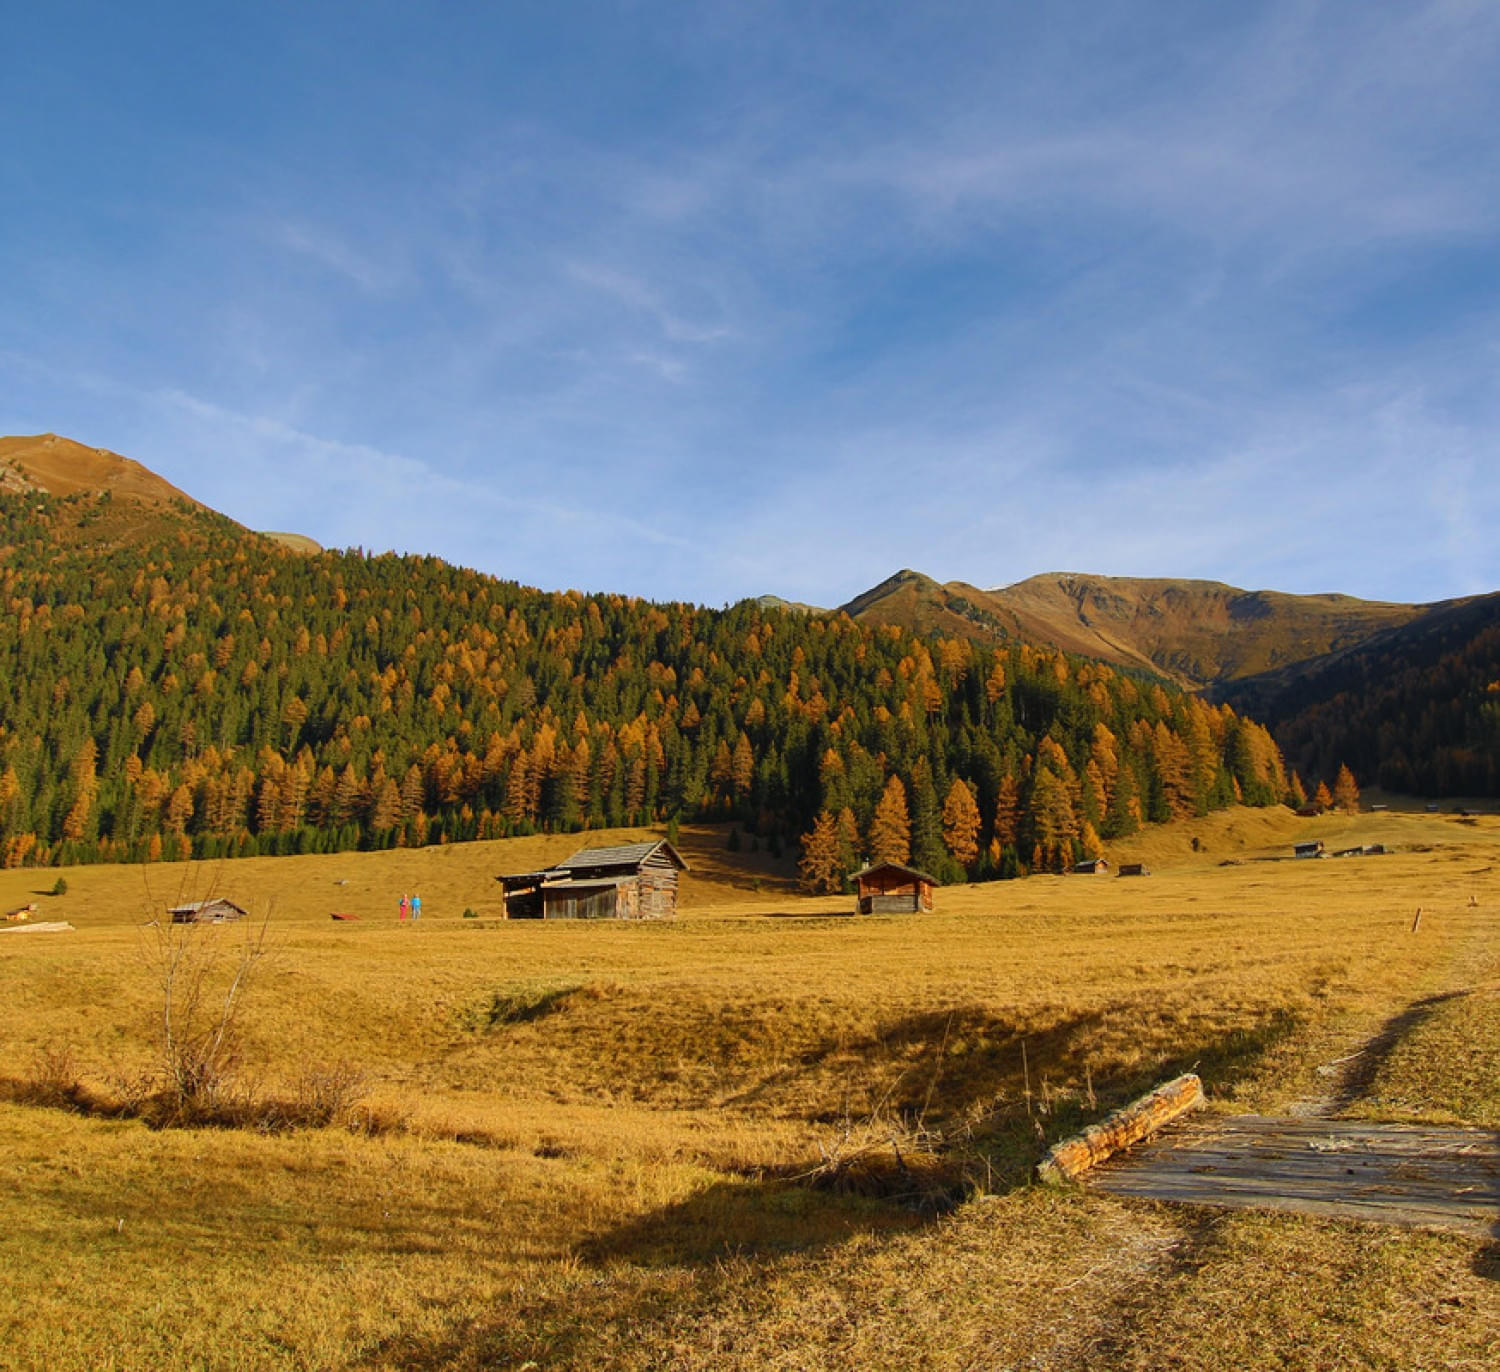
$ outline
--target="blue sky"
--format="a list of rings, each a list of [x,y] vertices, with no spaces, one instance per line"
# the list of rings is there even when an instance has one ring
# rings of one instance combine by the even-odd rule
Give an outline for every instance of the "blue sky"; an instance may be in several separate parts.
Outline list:
[[[302,531],[329,545],[423,551],[532,584],[721,603],[764,592],[836,605],[904,565],[989,587],[1050,570],[1215,578],[1246,586],[1419,601],[1500,587],[1500,6],[1489,3],[1152,3],[553,3],[73,4],[5,5],[5,112],[0,117],[0,433],[52,431],[126,453],[249,526]]]

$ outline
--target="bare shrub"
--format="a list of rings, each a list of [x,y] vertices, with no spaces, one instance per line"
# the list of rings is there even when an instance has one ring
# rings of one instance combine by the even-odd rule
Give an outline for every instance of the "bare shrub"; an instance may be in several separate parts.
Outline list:
[[[267,915],[256,924],[234,930],[212,924],[155,922],[143,931],[142,952],[161,997],[155,1015],[157,1089],[154,1102],[162,1123],[233,1122],[245,1104],[239,1081],[242,1041],[240,1018],[245,998],[269,952]]]
[[[366,1081],[365,1074],[353,1064],[342,1060],[333,1064],[308,1066],[295,1081],[291,1115],[296,1123],[305,1127],[323,1127],[337,1125],[364,1130],[358,1112]]]
[[[18,1104],[85,1111],[91,1102],[79,1081],[74,1054],[69,1045],[45,1044],[34,1051],[27,1073],[22,1078],[0,1078],[0,1097]]]

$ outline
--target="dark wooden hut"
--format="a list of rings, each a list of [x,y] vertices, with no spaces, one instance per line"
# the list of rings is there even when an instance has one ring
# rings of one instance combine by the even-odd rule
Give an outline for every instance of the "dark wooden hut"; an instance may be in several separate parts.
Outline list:
[[[856,886],[858,911],[862,914],[883,913],[907,913],[933,910],[933,893],[938,883],[935,878],[916,869],[889,862],[869,866],[854,874],[852,878]]]
[[[501,875],[496,878],[502,885],[505,908],[507,918],[541,918],[543,913],[541,888],[549,880],[560,880],[562,875],[551,869],[541,871]]]
[[[210,898],[170,908],[168,913],[173,923],[220,923],[234,921],[245,917],[247,912],[229,900],[222,898]]]
[[[662,840],[612,847],[580,850],[561,864],[542,871],[501,876],[508,917],[562,919],[659,919],[672,917],[676,911],[679,873],[689,870],[687,864],[670,842]]]
[[[1324,853],[1324,845],[1321,839],[1296,843],[1294,847],[1294,857],[1301,859],[1322,857]]]
[[[1150,869],[1143,863],[1122,863],[1117,872],[1117,877],[1150,876]]]
[[[1109,870],[1109,862],[1101,856],[1077,862],[1071,869],[1071,874],[1082,875],[1107,875]]]

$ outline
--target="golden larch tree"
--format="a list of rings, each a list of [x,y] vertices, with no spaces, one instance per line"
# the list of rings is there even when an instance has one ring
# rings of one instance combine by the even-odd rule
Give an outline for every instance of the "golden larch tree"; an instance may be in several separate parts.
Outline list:
[[[952,857],[966,869],[972,866],[979,854],[978,836],[981,822],[979,810],[972,790],[962,778],[955,778],[943,805],[941,819],[944,845]]]
[[[813,894],[827,894],[837,892],[841,886],[840,842],[837,821],[826,809],[819,812],[812,830],[801,837],[802,855],[799,861],[799,872],[803,889]]]
[[[906,864],[910,855],[910,822],[905,788],[898,775],[892,775],[888,780],[875,810],[869,830],[870,860],[872,865],[887,862]]]
[[[1358,812],[1360,792],[1354,777],[1347,765],[1341,765],[1337,774],[1333,790],[1333,800],[1342,811],[1352,814]]]

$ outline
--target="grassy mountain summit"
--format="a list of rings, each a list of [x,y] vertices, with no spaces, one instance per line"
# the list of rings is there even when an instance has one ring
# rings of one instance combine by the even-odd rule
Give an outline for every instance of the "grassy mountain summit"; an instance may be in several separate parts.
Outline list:
[[[205,507],[140,463],[103,448],[93,448],[50,432],[41,435],[0,437],[0,488],[17,491],[39,490],[57,497],[108,492],[114,498],[131,504],[162,508],[181,502],[201,509]]]
[[[44,523],[51,545],[102,551],[145,544],[185,528],[212,525],[235,536],[254,537],[248,531],[194,499],[140,463],[106,449],[91,447],[49,432],[41,435],[0,437],[0,493],[16,501],[32,501],[34,518]]]
[[[0,493],[51,497],[49,533],[54,542],[102,549],[140,544],[179,528],[206,523],[251,539],[257,535],[177,488],[142,463],[104,448],[92,447],[51,432],[37,435],[0,437]],[[313,540],[298,533],[267,532],[258,536],[300,553],[319,553],[322,547]]]
[[[987,591],[961,582],[940,583],[919,573],[904,570],[842,607],[861,622],[896,624],[917,632],[959,633],[981,643],[1008,635],[1124,666],[1147,669],[1190,689],[1236,679],[1345,649],[1383,630],[1414,620],[1430,606],[1365,601],[1339,594],[1297,595],[1273,591],[1249,591],[1213,581],[1115,577],[1051,572]]]

